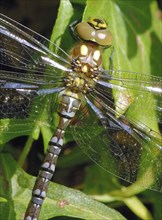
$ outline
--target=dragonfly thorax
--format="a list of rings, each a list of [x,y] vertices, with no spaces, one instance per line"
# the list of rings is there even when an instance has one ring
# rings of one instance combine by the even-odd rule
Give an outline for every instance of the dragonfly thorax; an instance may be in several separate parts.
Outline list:
[[[73,72],[69,74],[66,79],[66,87],[70,89],[72,92],[79,93],[85,93],[83,94],[90,92],[95,85],[95,80],[91,78],[88,78],[82,73]]]
[[[94,43],[86,42],[81,42],[72,49],[71,54],[73,61],[71,65],[73,72],[69,73],[67,77],[67,82],[66,86],[72,88],[72,90],[85,93],[89,92],[94,86],[95,82],[98,78],[99,72],[101,71],[102,67],[102,60],[101,51],[98,45]]]

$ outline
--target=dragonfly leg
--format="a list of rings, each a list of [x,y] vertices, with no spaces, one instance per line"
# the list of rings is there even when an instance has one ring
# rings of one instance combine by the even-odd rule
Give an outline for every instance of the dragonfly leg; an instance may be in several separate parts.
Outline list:
[[[80,39],[76,32],[75,33],[75,28],[77,24],[81,22],[81,19],[77,19],[79,20],[76,20],[72,23],[69,25],[69,30],[71,34],[74,38],[76,40],[80,40]]]

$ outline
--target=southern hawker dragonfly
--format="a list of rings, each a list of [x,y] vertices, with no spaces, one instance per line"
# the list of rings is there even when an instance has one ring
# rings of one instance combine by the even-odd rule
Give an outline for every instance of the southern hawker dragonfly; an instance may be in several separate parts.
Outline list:
[[[55,171],[56,162],[62,148],[65,130],[70,127],[77,143],[89,157],[107,171],[130,183],[134,183],[140,179],[141,186],[161,191],[161,171],[162,137],[158,127],[161,123],[162,115],[162,78],[143,74],[116,70],[104,70],[102,63],[102,50],[106,47],[111,46],[112,36],[105,21],[97,18],[71,25],[71,30],[78,42],[69,54],[68,54],[55,44],[40,35],[2,14],[0,16],[0,32],[1,36],[0,41],[1,70],[0,75],[0,115],[1,121],[0,128],[2,133],[14,133],[14,126],[12,131],[10,125],[4,126],[5,119],[10,119],[15,125],[26,123],[23,128],[29,131],[33,129],[33,123],[37,118],[41,111],[46,111],[47,108],[57,109],[58,117],[58,124],[49,142],[47,153],[42,165],[32,193],[32,198],[29,204],[25,217],[26,220],[35,219],[39,217],[40,210],[47,191],[48,185]],[[141,110],[146,107],[153,110],[154,114],[148,115],[149,120],[158,120],[156,129],[153,129],[141,121],[132,114],[129,115],[129,107],[134,113],[139,107],[139,102],[145,97],[146,106],[140,106]],[[119,91],[121,99],[115,102],[113,97],[112,90]],[[146,180],[153,174],[155,182],[148,185]],[[141,157],[144,161],[140,166]],[[135,95],[131,98],[132,90]],[[52,45],[53,51],[48,48]],[[54,98],[54,94],[57,94],[57,98]]]

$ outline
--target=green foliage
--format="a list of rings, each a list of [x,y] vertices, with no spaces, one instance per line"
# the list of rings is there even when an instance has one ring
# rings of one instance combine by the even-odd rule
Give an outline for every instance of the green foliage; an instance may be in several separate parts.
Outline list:
[[[83,193],[54,183],[52,183],[49,189],[48,194],[49,195],[46,199],[46,203],[43,207],[40,219],[48,219],[57,216],[69,216],[77,218],[81,218],[89,220],[103,219],[117,219],[123,220],[126,219],[119,214],[119,213],[114,210],[109,208],[103,204],[95,201],[91,198]],[[3,178],[1,178],[1,193],[1,208],[0,206],[1,214],[1,219],[22,219],[24,211],[26,207],[28,201],[31,195],[31,190],[34,184],[35,178],[28,175],[21,169],[17,167],[17,165],[13,159],[8,155],[2,154],[0,158],[1,164],[0,162],[1,172]],[[10,161],[9,165],[6,165],[6,161]]]
[[[89,17],[99,17],[109,21],[109,26],[114,38],[113,43],[115,50],[114,60],[115,64],[115,69],[130,70],[137,72],[146,73],[152,72],[161,75],[161,63],[157,57],[160,57],[161,39],[159,28],[161,24],[156,16],[157,5],[155,1],[148,0],[146,5],[146,1],[114,0],[97,0],[77,1],[61,0],[57,19],[50,39],[55,42],[68,52],[75,42],[69,34],[68,27],[69,23],[81,17],[85,20]],[[141,191],[136,185],[134,188],[125,188],[120,185],[117,178],[107,173],[95,165],[91,165],[85,171],[85,176],[82,188],[83,193],[73,189],[54,183],[50,183],[48,194],[43,206],[40,219],[48,219],[53,217],[64,216],[83,219],[105,220],[110,219],[114,220],[121,219],[125,219],[121,214],[108,206],[118,208],[126,206],[137,216],[142,219],[162,219],[161,209],[162,205],[161,193],[147,191],[142,193],[143,200],[135,196]],[[31,191],[34,184],[35,178],[26,174],[8,154],[1,153],[0,158],[0,168],[1,172],[0,181],[0,219],[18,220],[23,218],[24,213],[31,195]],[[48,111],[44,110],[30,125],[18,123],[16,128],[17,121],[1,120],[1,143],[5,143],[15,137],[23,135],[30,135],[30,138],[37,139],[41,131],[45,140],[45,147],[51,136],[50,124],[47,118]],[[86,156],[81,153],[78,149],[74,149],[69,155],[61,157],[58,164],[58,168],[78,166],[85,163],[90,163]],[[156,213],[151,214],[144,203],[146,199],[152,206]],[[105,59],[104,62],[106,68],[108,68],[108,58],[111,50],[107,49],[104,54]],[[139,120],[143,120],[143,114],[139,108],[138,116]],[[13,133],[5,133],[6,129],[17,131]],[[114,92],[114,95],[118,101],[119,94]],[[25,152],[20,160],[23,161],[26,154]],[[26,147],[28,152],[31,142]],[[156,121],[152,126],[156,129]],[[148,114],[154,114],[153,112],[147,113]],[[46,106],[46,100],[43,100]],[[26,122],[30,123],[32,119]],[[25,133],[20,131],[26,130]]]

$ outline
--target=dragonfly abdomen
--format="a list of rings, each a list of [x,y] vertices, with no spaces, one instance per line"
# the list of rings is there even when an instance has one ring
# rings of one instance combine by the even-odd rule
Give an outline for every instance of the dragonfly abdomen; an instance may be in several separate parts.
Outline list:
[[[67,90],[65,90],[61,92],[60,93],[58,97],[59,107],[58,106],[59,123],[55,133],[49,142],[47,153],[41,166],[40,171],[34,186],[32,193],[32,197],[30,202],[25,216],[25,220],[34,220],[38,219],[41,207],[46,196],[47,191],[49,182],[52,178],[55,171],[55,167],[57,162],[57,159],[60,153],[63,146],[63,142],[64,136],[65,131],[72,118],[74,117],[77,110],[79,109],[81,102],[78,98],[80,97],[77,93],[73,93]]]

